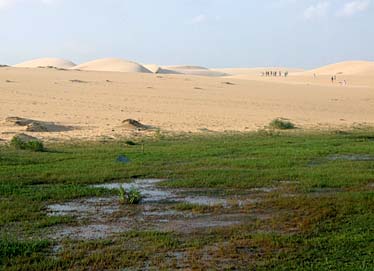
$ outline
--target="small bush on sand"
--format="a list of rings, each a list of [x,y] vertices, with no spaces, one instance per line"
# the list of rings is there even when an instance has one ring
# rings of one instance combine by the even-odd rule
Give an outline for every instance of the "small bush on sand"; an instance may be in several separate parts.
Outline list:
[[[127,191],[121,186],[120,185],[119,191],[120,203],[123,204],[131,204],[131,205],[135,204],[139,204],[142,198],[140,191],[135,188],[131,188]]]
[[[45,150],[44,146],[42,142],[36,138],[21,134],[22,135],[17,135],[13,137],[10,143],[14,148],[24,150],[29,150],[39,152],[41,152]]]
[[[279,118],[277,119],[273,119],[275,120],[271,121],[269,126],[274,129],[278,129],[282,130],[293,129],[295,128],[295,126],[292,122]]]
[[[128,140],[124,142],[126,143],[125,144],[129,146],[134,146],[138,144],[133,141],[129,140]]]

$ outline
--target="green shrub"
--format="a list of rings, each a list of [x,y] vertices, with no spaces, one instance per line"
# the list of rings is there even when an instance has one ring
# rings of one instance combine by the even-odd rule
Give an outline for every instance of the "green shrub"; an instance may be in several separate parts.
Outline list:
[[[119,191],[120,203],[123,204],[139,204],[142,198],[142,196],[139,190],[133,187],[131,188],[127,191],[121,186],[120,185]]]
[[[271,121],[269,126],[274,129],[278,129],[282,130],[293,129],[295,128],[295,126],[292,122],[279,118]]]
[[[125,144],[129,146],[134,146],[138,144],[133,141],[129,140],[128,140],[124,142],[126,143]]]
[[[26,139],[19,136],[14,136],[11,141],[10,144],[17,149],[25,150],[29,150],[33,151],[40,152],[45,150],[43,143],[39,140],[35,138],[31,138]]]

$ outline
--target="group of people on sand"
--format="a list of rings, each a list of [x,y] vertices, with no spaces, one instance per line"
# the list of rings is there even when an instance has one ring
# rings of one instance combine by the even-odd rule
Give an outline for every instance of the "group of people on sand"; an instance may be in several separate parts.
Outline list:
[[[331,78],[331,83],[334,84],[337,82],[339,83],[340,86],[347,86],[348,84],[346,80],[340,81],[339,82],[337,81],[337,77],[336,75],[332,75]],[[317,77],[317,74],[313,74],[314,79],[318,78]]]
[[[282,71],[264,71],[266,72],[262,72],[261,75],[261,76],[272,77],[278,77],[276,76],[283,77],[281,76],[287,77],[288,75],[288,71],[282,73]]]
[[[334,75],[331,77],[331,81],[333,85],[336,81],[337,83],[337,77],[338,76]],[[347,86],[347,81],[345,80],[341,81],[339,81],[339,84],[342,86]]]

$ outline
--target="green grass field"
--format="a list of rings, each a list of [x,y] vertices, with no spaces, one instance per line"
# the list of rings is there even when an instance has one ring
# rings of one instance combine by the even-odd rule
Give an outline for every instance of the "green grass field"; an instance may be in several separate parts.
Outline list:
[[[23,151],[4,146],[0,150],[0,270],[176,270],[182,260],[185,269],[206,270],[374,270],[374,130],[357,130],[346,132],[303,132],[295,130],[282,132],[263,132],[243,134],[228,134],[163,137],[142,139],[142,145],[129,145],[124,141],[94,143],[86,142],[58,144],[45,144],[46,152]],[[53,217],[47,215],[46,205],[86,197],[114,195],[115,191],[89,187],[90,184],[124,181],[137,178],[161,178],[166,180],[161,186],[176,188],[213,188],[223,191],[239,191],[254,188],[283,186],[283,192],[271,192],[259,202],[245,206],[241,212],[248,213],[264,212],[272,216],[264,223],[260,221],[198,231],[193,234],[169,232],[133,230],[100,240],[68,240],[56,241],[48,238],[46,234],[51,227],[77,224],[73,217]],[[210,211],[195,205],[179,204],[176,208],[183,210]],[[127,156],[132,162],[127,164],[117,163],[116,158],[121,154]],[[64,248],[54,254],[53,249],[60,246]],[[221,212],[218,207],[211,212]]]

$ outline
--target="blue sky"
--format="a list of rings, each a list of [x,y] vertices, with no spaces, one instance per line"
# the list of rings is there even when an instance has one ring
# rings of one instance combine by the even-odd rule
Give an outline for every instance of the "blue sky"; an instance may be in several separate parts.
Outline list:
[[[77,63],[103,57],[119,57],[145,63],[170,64],[193,64],[214,67],[288,66],[309,68],[346,60],[374,60],[374,0],[184,0],[0,0],[0,63],[13,64],[21,61],[44,56],[61,57],[72,60]]]

